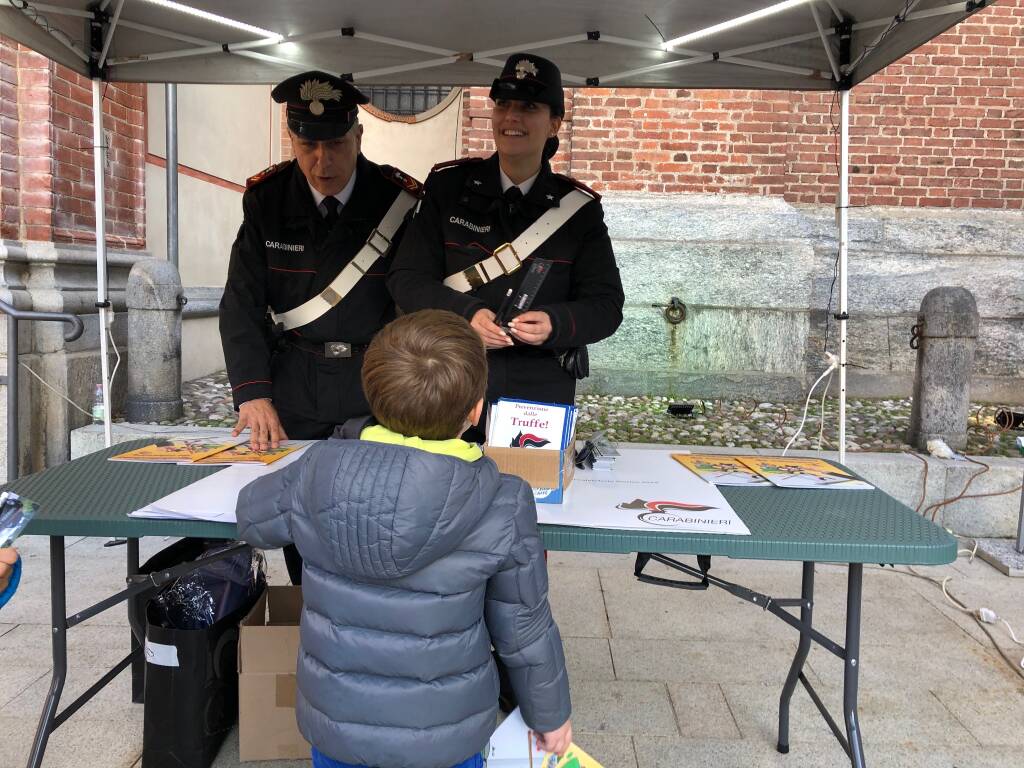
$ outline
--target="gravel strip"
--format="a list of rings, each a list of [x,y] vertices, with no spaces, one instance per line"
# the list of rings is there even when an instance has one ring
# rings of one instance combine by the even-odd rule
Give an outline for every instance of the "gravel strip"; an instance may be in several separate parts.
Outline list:
[[[694,413],[691,418],[678,418],[667,414],[670,398],[654,396],[604,396],[588,394],[579,396],[577,402],[581,410],[577,431],[581,438],[601,429],[614,441],[717,446],[744,448],[784,448],[800,424],[804,403],[777,403],[727,400],[693,401]],[[909,425],[911,400],[888,399],[884,400],[849,400],[847,414],[848,451],[898,452],[912,449],[903,440]],[[225,427],[234,426],[236,417],[231,404],[230,386],[224,371],[183,384],[185,417],[171,424]],[[968,454],[980,456],[1019,456],[1013,440],[1020,432],[1001,431],[992,421],[999,406],[975,404],[972,408],[969,424]],[[794,440],[793,448],[817,449],[821,414],[821,400],[811,404],[804,432]],[[821,442],[822,448],[835,450],[837,443],[838,400],[828,399],[825,404],[825,419]]]

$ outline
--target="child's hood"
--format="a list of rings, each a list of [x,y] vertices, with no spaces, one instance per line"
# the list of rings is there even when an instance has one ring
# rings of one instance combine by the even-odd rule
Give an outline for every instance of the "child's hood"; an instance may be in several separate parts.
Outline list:
[[[310,503],[305,507],[322,541],[331,541],[337,569],[358,579],[397,579],[420,569],[456,549],[489,508],[500,486],[500,474],[492,461],[485,458],[473,462],[407,447],[355,440],[330,440],[331,450],[319,451],[304,474],[303,493]]]

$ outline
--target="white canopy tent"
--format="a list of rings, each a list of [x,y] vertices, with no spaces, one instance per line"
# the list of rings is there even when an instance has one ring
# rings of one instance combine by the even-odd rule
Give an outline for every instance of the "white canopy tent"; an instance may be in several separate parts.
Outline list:
[[[294,72],[314,68],[350,76],[358,84],[489,85],[509,54],[522,51],[538,52],[559,64],[567,87],[717,88],[836,91],[840,94],[840,168],[837,207],[839,234],[839,461],[845,461],[849,89],[989,4],[985,0],[785,0],[719,0],[713,3],[690,0],[568,0],[388,1],[348,4],[318,0],[245,0],[194,0],[188,5],[166,0],[58,0],[49,4],[26,0],[0,0],[0,32],[93,79],[98,309],[102,329],[111,317],[106,275],[101,85],[104,81],[172,83],[275,83]],[[106,334],[100,333],[107,444],[110,440],[109,377]]]

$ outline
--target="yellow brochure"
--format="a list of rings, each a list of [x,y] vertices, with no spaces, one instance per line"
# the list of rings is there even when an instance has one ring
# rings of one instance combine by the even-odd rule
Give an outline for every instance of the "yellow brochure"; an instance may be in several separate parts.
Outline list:
[[[197,461],[234,447],[238,441],[206,438],[196,438],[192,439],[175,439],[159,440],[152,444],[112,457],[111,460],[162,463],[177,463]]]
[[[241,443],[225,450],[191,463],[206,465],[257,464],[269,465],[290,454],[308,445],[310,441],[286,441],[277,448],[260,451],[253,450],[248,442]]]
[[[873,486],[820,459],[812,458],[780,457],[751,457],[747,456],[738,458],[744,464],[765,477],[773,484],[779,487],[788,488],[872,489]]]
[[[739,456],[711,454],[672,454],[673,459],[703,479],[715,485],[726,486],[771,486],[770,482],[742,462]]]

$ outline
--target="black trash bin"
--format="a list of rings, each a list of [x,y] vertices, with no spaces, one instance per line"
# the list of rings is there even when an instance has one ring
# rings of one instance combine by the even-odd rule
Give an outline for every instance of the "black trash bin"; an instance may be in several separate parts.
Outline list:
[[[169,625],[167,605],[153,598],[146,605],[145,678],[145,702],[142,768],[207,768],[215,758],[225,737],[238,719],[238,684],[237,661],[238,624],[262,592],[264,585],[261,574],[251,594],[231,596],[238,606],[206,627],[184,629]],[[222,547],[226,543],[184,538],[155,556],[141,570],[151,572],[200,557],[213,546]],[[246,548],[244,556],[251,557],[251,550]],[[171,585],[160,593],[166,594]]]

